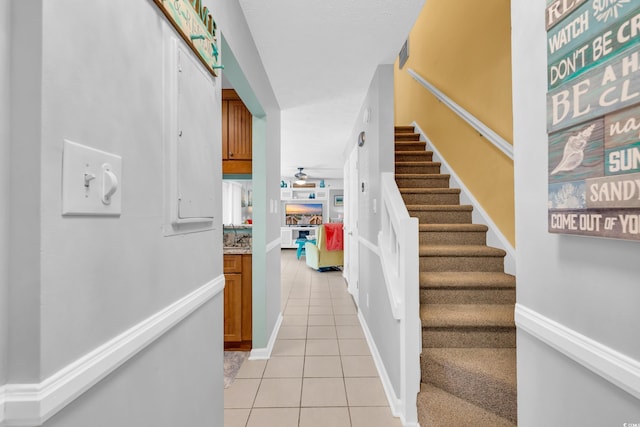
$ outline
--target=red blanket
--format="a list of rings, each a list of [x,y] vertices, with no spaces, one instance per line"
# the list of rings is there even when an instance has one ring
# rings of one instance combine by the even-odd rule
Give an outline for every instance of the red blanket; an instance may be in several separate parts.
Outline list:
[[[343,223],[329,223],[324,225],[325,229],[326,241],[326,249],[329,251],[336,251],[343,250]]]

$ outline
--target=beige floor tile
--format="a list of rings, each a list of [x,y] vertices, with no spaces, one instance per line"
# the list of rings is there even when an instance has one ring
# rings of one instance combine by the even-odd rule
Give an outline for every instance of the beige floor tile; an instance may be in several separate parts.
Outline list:
[[[328,297],[320,298],[315,298],[311,297],[309,301],[309,305],[312,306],[327,306],[331,307],[332,305],[332,300],[327,296]]]
[[[357,314],[357,311],[355,307],[351,305],[333,305],[333,310],[335,315]]]
[[[270,408],[279,407],[299,407],[300,401],[302,382],[301,378],[271,378],[262,380],[255,399],[254,407],[266,407]]]
[[[363,339],[342,339],[338,340],[340,349],[340,355],[371,355],[367,342]]]
[[[308,306],[309,304],[309,299],[307,298],[288,298],[287,303],[287,307],[294,306]]]
[[[299,423],[299,408],[256,408],[252,410],[247,427],[298,427]]]
[[[376,377],[372,378],[345,378],[344,380],[347,392],[348,401],[350,406],[387,406],[388,402],[381,382],[379,378]]]
[[[301,408],[300,415],[300,427],[351,427],[350,418],[348,408],[344,407],[333,408],[329,407],[327,408]]]
[[[282,339],[284,340],[277,339],[272,352],[272,356],[301,356],[305,354],[305,339]]]
[[[305,358],[304,371],[304,377],[343,377],[343,373],[340,356],[308,356]]]
[[[302,378],[304,362],[304,357],[300,356],[281,356],[279,357],[271,357],[267,363],[263,378]]]
[[[266,364],[267,360],[245,360],[239,370],[236,376],[237,379],[244,378],[244,379],[251,378],[261,378],[263,374]]]
[[[236,379],[229,388],[224,390],[224,408],[228,409],[237,408],[251,408],[254,402],[255,396],[261,381],[260,379]]]
[[[249,409],[224,409],[224,427],[245,427],[251,410]]]
[[[391,412],[389,407],[350,407],[349,409],[351,417],[352,427],[403,427],[399,419],[392,416]]]
[[[307,315],[284,315],[283,318],[282,326],[302,326],[307,325]]]
[[[339,339],[365,339],[365,336],[360,325],[342,325],[340,326],[336,326],[337,334]]]
[[[306,326],[281,326],[278,333],[278,339],[306,339],[307,328]]]
[[[338,343],[338,341],[334,339],[320,339],[312,340],[308,339],[306,345],[305,356],[324,356],[339,355],[340,353]]]
[[[372,356],[341,356],[341,360],[345,377],[378,377],[378,372]]]
[[[328,306],[310,306],[308,312],[309,315],[333,315],[333,311],[332,307],[327,305]]]
[[[310,300],[330,300],[331,298],[331,294],[329,290],[327,289],[328,290],[320,291],[314,291],[312,290],[310,294]]]
[[[308,318],[308,325],[311,326],[323,326],[334,325],[335,323],[334,316],[330,315],[309,315]]]
[[[337,337],[336,330],[336,326],[308,326],[307,339],[336,339]]]
[[[335,324],[338,325],[360,325],[359,319],[358,319],[357,315],[336,315],[334,316]]]
[[[295,306],[287,306],[284,312],[284,316],[301,315],[305,316],[309,314],[309,308],[306,306],[297,306],[293,305]]]
[[[301,406],[306,407],[338,407],[347,405],[347,401],[345,392],[344,381],[342,378],[304,378],[302,390],[302,402]]]

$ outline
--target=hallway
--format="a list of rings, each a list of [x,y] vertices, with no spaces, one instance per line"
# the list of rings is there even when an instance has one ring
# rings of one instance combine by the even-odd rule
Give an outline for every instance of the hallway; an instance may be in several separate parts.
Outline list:
[[[245,361],[234,382],[225,392],[225,427],[400,427],[400,421],[392,416],[383,388],[356,313],[356,309],[340,272],[318,273],[306,266],[304,259],[297,260],[295,250],[282,250],[282,302],[284,318],[270,361]]]

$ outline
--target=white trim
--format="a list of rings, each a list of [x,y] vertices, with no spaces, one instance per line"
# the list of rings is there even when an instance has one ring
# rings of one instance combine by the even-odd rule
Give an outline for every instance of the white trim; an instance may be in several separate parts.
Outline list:
[[[433,160],[442,163],[441,169],[442,173],[449,174],[451,178],[450,185],[453,188],[460,188],[461,192],[461,203],[466,204],[471,204],[474,208],[472,214],[474,223],[485,225],[489,227],[487,234],[487,244],[505,250],[507,254],[504,260],[504,269],[506,273],[516,275],[516,251],[491,218],[471,192],[464,184],[460,178],[450,166],[427,136],[416,122],[411,123],[417,130],[421,137],[428,145],[428,149],[434,151]]]
[[[175,302],[73,362],[40,383],[26,384],[6,384],[4,392],[4,420],[7,427],[18,426],[39,426],[128,360],[164,334],[212,298],[223,291],[225,284],[224,275],[220,275],[211,281]],[[2,394],[0,394],[0,406],[2,406]]]
[[[266,360],[270,358],[273,350],[278,333],[282,323],[283,319],[282,313],[279,313],[278,318],[275,325],[266,348],[253,348],[250,353],[249,360]]]
[[[366,239],[361,236],[358,236],[358,240],[361,244],[367,248],[379,257],[380,257],[380,252],[379,247],[375,244]]]
[[[279,238],[275,239],[269,243],[268,243],[266,247],[266,251],[267,253],[277,248],[280,249],[281,241],[281,237],[277,237]]]
[[[406,423],[406,421],[403,417],[404,411],[404,406],[401,400],[396,395],[390,379],[385,367],[381,356],[369,329],[366,321],[362,313],[362,311],[358,310],[358,317],[375,364],[387,398],[393,416],[400,418],[403,427],[419,427],[419,423]]]
[[[0,386],[0,427],[4,427],[5,413],[6,390],[6,386]]]
[[[516,303],[515,314],[515,320],[517,327],[552,347],[640,400],[640,362],[573,330],[522,305]]]
[[[474,116],[452,100],[442,92],[412,69],[408,69],[407,72],[419,83],[428,90],[440,101],[452,110],[491,143],[513,161],[513,145],[508,142]]]

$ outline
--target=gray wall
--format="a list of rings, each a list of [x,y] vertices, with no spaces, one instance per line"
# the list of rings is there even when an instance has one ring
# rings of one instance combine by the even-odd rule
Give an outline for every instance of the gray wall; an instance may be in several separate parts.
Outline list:
[[[638,302],[640,298],[640,283],[639,244],[633,242],[551,234],[547,232],[547,178],[546,91],[545,2],[513,1],[512,6],[512,29],[514,134],[517,261],[517,303],[637,361],[640,357]],[[520,329],[518,335],[518,367],[519,425],[524,427],[546,425],[620,425],[624,422],[640,422],[640,401],[621,390]]]
[[[10,147],[9,142],[10,107],[9,92],[9,52],[10,22],[9,15],[10,11],[9,2],[1,2],[0,7],[0,200],[9,200],[9,151]],[[0,387],[5,384],[7,376],[8,312],[8,265],[9,231],[8,204],[3,202],[0,206]]]
[[[381,227],[380,210],[380,173],[385,172],[392,172],[394,167],[393,160],[394,141],[393,132],[394,119],[393,112],[393,65],[380,65],[373,78],[351,136],[347,148],[355,145],[359,133],[364,130],[366,134],[366,141],[363,147],[359,147],[359,182],[365,184],[365,192],[358,191],[359,237],[377,246],[377,237]],[[386,369],[397,396],[400,396],[400,332],[397,321],[393,318],[387,292],[380,257],[360,241],[359,248],[359,309],[364,317]],[[371,110],[371,117],[369,123],[363,123],[366,108]]]
[[[168,43],[176,33],[153,2],[58,0],[17,0],[0,5],[0,161],[11,165],[0,172],[0,197],[10,195],[9,202],[0,206],[0,316],[5,316],[9,293],[9,319],[0,318],[0,383],[38,383],[80,357],[222,274],[221,211],[213,230],[166,236],[166,182],[163,104],[165,100]],[[223,385],[222,360],[223,303],[221,293],[53,417],[45,425],[70,427],[91,425],[222,426]],[[62,146],[64,138],[123,156],[122,216],[115,218],[61,217]],[[213,16],[238,48],[241,67],[249,67],[249,80],[266,112],[268,147],[278,151],[263,161],[279,164],[279,110],[238,4],[219,1],[220,15],[212,5]],[[267,240],[280,234],[278,216],[265,210],[263,214]],[[266,174],[266,182],[275,189],[265,196],[279,195],[279,168]],[[219,156],[221,135],[217,131],[210,136]],[[220,100],[220,82],[218,78],[211,95]],[[279,259],[277,270],[271,286],[279,286]],[[220,129],[220,114],[215,114],[215,129]],[[278,224],[269,231],[270,221]],[[11,98],[5,96],[10,84]],[[12,124],[9,136],[9,110]],[[8,34],[11,51],[7,52]]]

